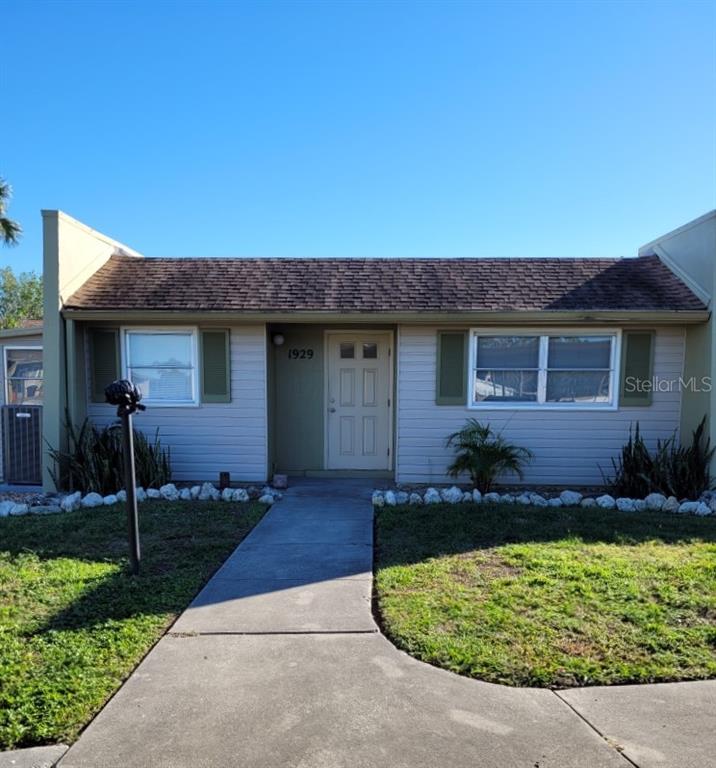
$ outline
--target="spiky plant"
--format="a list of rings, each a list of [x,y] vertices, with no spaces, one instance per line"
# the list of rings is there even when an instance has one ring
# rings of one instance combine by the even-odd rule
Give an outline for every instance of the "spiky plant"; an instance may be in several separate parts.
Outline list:
[[[456,453],[454,461],[449,465],[447,472],[452,478],[467,473],[475,487],[483,493],[489,492],[498,476],[504,473],[513,473],[522,479],[524,465],[532,459],[532,453],[528,449],[513,445],[505,440],[501,435],[494,433],[489,425],[484,425],[471,417],[460,430],[447,437],[446,446],[454,449]]]
[[[642,498],[654,491],[677,498],[697,499],[704,491],[713,489],[713,480],[710,473],[710,464],[716,450],[711,444],[706,432],[706,416],[704,416],[692,435],[690,444],[678,444],[675,434],[665,439],[658,439],[653,454],[648,450],[637,422],[633,431],[630,427],[628,440],[617,459],[612,459],[613,475],[609,482],[615,494],[635,498]]]
[[[69,446],[68,451],[61,451],[53,448],[49,451],[55,463],[56,470],[51,474],[57,488],[67,488],[85,493],[92,491],[105,495],[115,492],[124,486],[123,450],[120,424],[115,424],[99,429],[86,418],[78,429],[70,420],[66,421]],[[170,449],[162,446],[157,429],[154,441],[150,442],[142,432],[134,429],[135,469],[137,486],[158,488],[171,480],[171,464]]]

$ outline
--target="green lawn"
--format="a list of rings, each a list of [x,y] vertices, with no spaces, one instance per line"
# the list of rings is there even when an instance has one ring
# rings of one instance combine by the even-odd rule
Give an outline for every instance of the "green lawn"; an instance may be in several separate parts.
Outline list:
[[[123,505],[50,516],[30,516],[0,519],[0,749],[72,740],[122,682],[230,552],[261,518],[265,507],[255,504],[149,502],[140,506],[142,571],[138,579],[127,574],[126,512]]]
[[[716,676],[716,519],[646,513],[632,514],[580,508],[559,509],[468,504],[376,509],[376,584],[378,605],[385,631],[397,645],[419,659],[470,677],[511,685],[562,686],[696,679]]]

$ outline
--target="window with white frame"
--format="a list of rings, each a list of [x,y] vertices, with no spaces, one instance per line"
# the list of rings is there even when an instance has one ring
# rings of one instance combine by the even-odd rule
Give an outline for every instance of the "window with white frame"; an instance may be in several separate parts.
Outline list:
[[[196,331],[192,329],[125,329],[124,366],[127,377],[140,387],[145,401],[157,404],[192,405],[198,402],[197,368],[197,344]]]
[[[5,347],[5,365],[6,403],[12,405],[43,405],[43,358],[42,347]]]
[[[615,364],[618,335],[614,332],[600,333],[498,333],[473,331],[471,405],[475,407],[515,406],[520,407],[609,407],[615,405]]]

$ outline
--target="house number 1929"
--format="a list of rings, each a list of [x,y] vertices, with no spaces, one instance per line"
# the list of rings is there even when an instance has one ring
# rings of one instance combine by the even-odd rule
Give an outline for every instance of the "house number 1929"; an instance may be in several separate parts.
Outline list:
[[[300,349],[296,348],[288,349],[288,358],[291,360],[308,359],[312,359],[314,355],[314,350],[310,348],[304,348]]]

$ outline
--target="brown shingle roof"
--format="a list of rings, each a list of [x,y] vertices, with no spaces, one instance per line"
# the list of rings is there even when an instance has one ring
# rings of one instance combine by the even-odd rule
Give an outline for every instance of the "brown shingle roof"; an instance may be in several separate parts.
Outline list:
[[[91,310],[150,310],[263,312],[419,312],[442,313],[492,311],[617,310],[704,310],[704,305],[656,256],[622,259],[252,259],[211,258],[137,258],[115,255],[67,300],[66,308]]]

